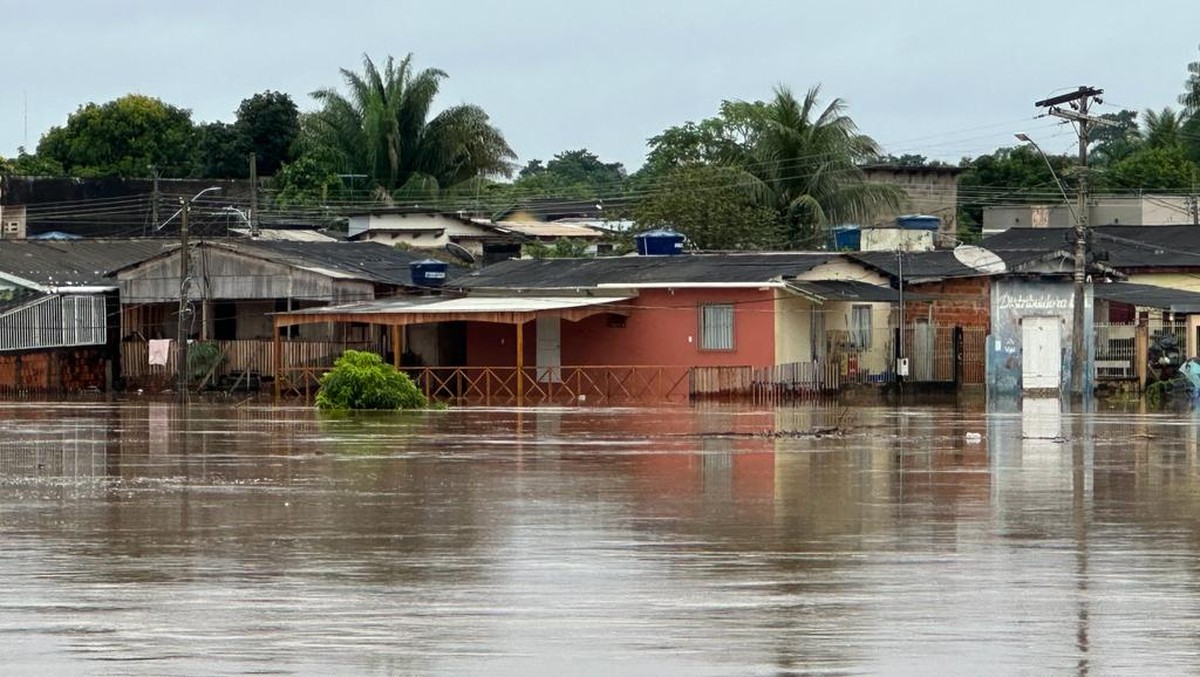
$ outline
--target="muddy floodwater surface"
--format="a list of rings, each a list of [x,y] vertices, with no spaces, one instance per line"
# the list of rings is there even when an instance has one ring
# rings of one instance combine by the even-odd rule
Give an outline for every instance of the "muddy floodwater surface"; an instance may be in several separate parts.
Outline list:
[[[1200,673],[1200,420],[1190,413],[1064,412],[1056,400],[1003,405],[860,407],[479,410],[325,417],[308,408],[131,402],[0,403],[0,671],[5,674],[726,675],[1159,675]]]

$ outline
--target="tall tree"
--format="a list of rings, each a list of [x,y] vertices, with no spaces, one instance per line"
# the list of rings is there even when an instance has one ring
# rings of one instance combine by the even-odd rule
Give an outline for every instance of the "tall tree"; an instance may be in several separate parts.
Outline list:
[[[748,179],[741,170],[720,165],[695,163],[677,167],[664,177],[653,192],[638,203],[634,215],[640,230],[667,227],[684,234],[693,245],[703,250],[766,249],[779,245],[779,224],[776,212],[755,202],[746,186]]]
[[[618,162],[605,163],[595,154],[585,149],[561,151],[544,164],[538,159],[530,160],[520,172],[513,186],[513,197],[532,196],[569,197],[583,199],[608,197],[621,192],[627,175],[622,164]]]
[[[1184,119],[1179,112],[1169,107],[1165,107],[1160,113],[1150,109],[1144,110],[1144,138],[1148,147],[1158,149],[1178,147],[1182,145],[1182,130]]]
[[[369,57],[364,57],[363,74],[341,69],[348,92],[344,95],[331,88],[312,93],[322,106],[305,127],[307,145],[321,156],[330,159],[340,173],[363,174],[385,191],[392,192],[411,184],[423,187],[430,183],[442,189],[484,175],[511,175],[515,153],[481,107],[468,104],[452,106],[430,118],[430,112],[446,72],[431,68],[415,70],[411,53],[398,63],[389,57],[381,72]]]
[[[1026,144],[1013,148],[1001,148],[992,153],[964,162],[965,170],[958,180],[958,189],[960,220],[969,232],[978,232],[982,225],[984,206],[1000,203],[1062,203],[1059,177],[1068,177],[1073,159],[1063,155],[1052,155],[1044,159],[1038,151]]]
[[[164,176],[185,176],[189,171],[195,129],[188,111],[144,95],[130,94],[104,104],[89,103],[70,115],[65,126],[50,128],[39,142],[37,155],[58,163],[69,176],[149,177],[152,167],[157,167]]]
[[[836,97],[822,109],[819,105],[820,86],[811,87],[802,99],[797,99],[788,88],[779,86],[771,103],[752,105],[750,118],[756,121],[753,142],[747,147],[737,163],[759,181],[755,189],[765,203],[776,211],[785,227],[785,243],[792,247],[811,247],[826,240],[825,227],[842,223],[868,223],[880,212],[901,209],[906,201],[905,192],[897,185],[868,182],[860,165],[878,157],[881,150],[870,137],[860,134],[853,120],[845,114],[845,103]]]
[[[772,210],[782,227],[782,245],[793,248],[811,247],[825,242],[828,225],[868,222],[881,211],[901,209],[906,197],[897,185],[868,183],[860,165],[878,159],[881,150],[869,137],[860,134],[839,98],[822,108],[819,104],[819,87],[813,87],[799,100],[785,87],[778,87],[771,102],[724,102],[717,117],[673,127],[650,139],[647,163],[634,179],[634,191],[651,193],[676,167],[692,165],[715,165],[738,170],[743,178],[738,183],[756,205]]]
[[[287,94],[267,90],[242,101],[238,109],[235,128],[244,146],[244,153],[254,152],[257,157],[257,170],[260,175],[273,176],[283,164],[295,160],[295,144],[300,131],[299,112],[295,104]]]
[[[1093,125],[1089,129],[1089,141],[1093,148],[1092,163],[1100,166],[1107,165],[1125,158],[1138,149],[1142,142],[1141,134],[1138,123],[1138,112],[1126,109],[1115,113],[1108,113],[1098,116],[1108,124]]]

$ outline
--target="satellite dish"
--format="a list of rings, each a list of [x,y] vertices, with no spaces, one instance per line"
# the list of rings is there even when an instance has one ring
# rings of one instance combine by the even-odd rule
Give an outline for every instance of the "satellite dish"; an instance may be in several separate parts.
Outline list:
[[[446,242],[445,247],[446,251],[452,255],[470,265],[476,264],[476,258],[469,250],[453,242]]]
[[[972,245],[959,245],[953,251],[956,259],[965,266],[984,274],[997,274],[1006,272],[1007,267],[1004,261],[995,253],[985,248]]]

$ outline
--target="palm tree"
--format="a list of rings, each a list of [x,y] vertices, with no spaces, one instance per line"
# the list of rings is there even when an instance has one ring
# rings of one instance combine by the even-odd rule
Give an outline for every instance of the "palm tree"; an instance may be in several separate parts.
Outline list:
[[[821,240],[823,228],[840,223],[867,223],[882,212],[900,210],[907,201],[900,186],[868,182],[860,165],[880,156],[880,149],[872,139],[859,133],[853,120],[844,113],[845,103],[837,98],[819,110],[819,85],[810,88],[802,100],[798,100],[787,87],[779,86],[771,103],[746,104],[754,109],[755,131],[734,164],[742,166],[749,176],[758,200],[778,212],[785,228],[784,239],[790,247],[812,246]]]
[[[1185,83],[1185,89],[1184,93],[1180,95],[1178,101],[1184,108],[1184,116],[1189,119],[1195,117],[1200,111],[1200,61],[1191,62],[1187,65],[1188,77]]]
[[[1147,146],[1151,148],[1172,148],[1182,145],[1182,127],[1186,119],[1178,112],[1166,106],[1160,113],[1147,108],[1144,112],[1145,137]]]
[[[378,188],[388,192],[436,191],[487,175],[511,175],[515,154],[497,128],[490,124],[488,115],[478,106],[466,104],[449,107],[429,119],[430,110],[446,72],[432,68],[416,71],[410,54],[398,63],[389,56],[381,74],[371,59],[365,55],[362,75],[345,69],[340,70],[349,92],[344,96],[332,88],[319,90],[311,95],[324,105],[306,121],[305,130],[310,149],[345,173],[368,175]]]

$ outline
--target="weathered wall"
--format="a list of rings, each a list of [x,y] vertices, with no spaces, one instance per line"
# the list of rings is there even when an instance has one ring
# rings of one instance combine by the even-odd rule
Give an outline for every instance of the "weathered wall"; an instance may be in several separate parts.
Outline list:
[[[930,298],[922,301],[905,301],[906,325],[920,318],[924,318],[933,325],[989,328],[991,311],[991,282],[989,277],[982,277],[954,279],[906,286],[904,291]]]
[[[563,366],[602,365],[707,366],[736,365],[767,366],[775,363],[774,295],[771,289],[653,289],[641,291],[623,325],[618,322],[610,323],[608,314],[603,313],[578,322],[564,322],[561,329],[562,361]],[[473,366],[510,366],[515,364],[515,331],[512,326],[468,323],[467,336],[468,343],[467,364]],[[734,349],[727,351],[704,351],[699,349],[699,305],[705,303],[734,303]],[[525,363],[533,367],[536,355],[536,327],[530,322],[524,333]]]
[[[104,346],[81,348],[58,349],[17,353],[7,353],[0,355],[0,392],[24,392],[51,393],[74,392],[91,389],[105,389],[107,369]]]
[[[987,384],[989,393],[1002,394],[1015,394],[1020,392],[1022,385],[1022,334],[1021,323],[1024,317],[1057,317],[1060,323],[1062,379],[1059,390],[1065,392],[1069,389],[1072,367],[1073,283],[1069,280],[1033,280],[1009,278],[997,278],[992,284],[991,317],[991,333],[988,343],[988,365]],[[1094,348],[1093,344],[1092,293],[1088,285],[1085,297],[1084,331],[1085,341],[1084,389],[1090,391]]]

